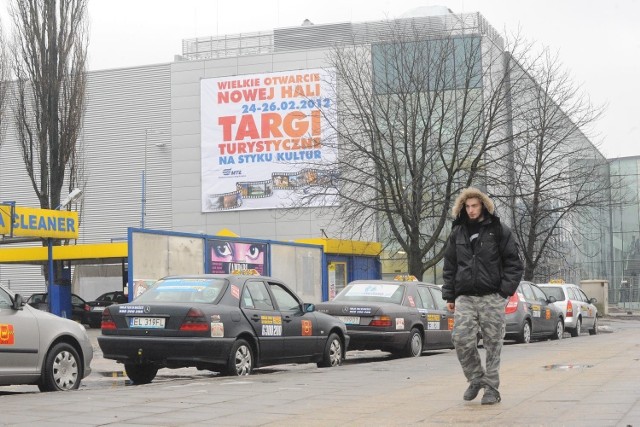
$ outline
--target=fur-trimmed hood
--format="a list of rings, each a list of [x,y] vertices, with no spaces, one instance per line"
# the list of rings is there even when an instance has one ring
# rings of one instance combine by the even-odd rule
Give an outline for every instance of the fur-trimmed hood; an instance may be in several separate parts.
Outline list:
[[[466,218],[465,202],[470,198],[476,198],[480,199],[483,204],[485,209],[490,215],[494,215],[495,206],[492,200],[484,193],[478,189],[474,187],[469,187],[464,189],[456,199],[453,205],[451,213],[454,219],[460,219],[461,213]]]

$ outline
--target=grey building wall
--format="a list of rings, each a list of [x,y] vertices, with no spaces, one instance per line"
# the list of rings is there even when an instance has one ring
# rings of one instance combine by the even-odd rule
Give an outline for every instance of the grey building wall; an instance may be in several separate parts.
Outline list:
[[[78,243],[99,243],[126,238],[127,227],[140,227],[142,203],[142,173],[145,168],[145,150],[147,177],[147,208],[145,227],[170,230],[172,225],[171,201],[172,197],[171,176],[171,75],[169,63],[140,67],[90,72],[88,78],[86,111],[80,144],[85,162],[83,177],[84,196],[77,207],[81,213]],[[7,119],[9,124],[0,153],[0,201],[15,201],[18,206],[40,207],[25,170],[11,116]],[[41,266],[21,265],[0,265],[0,283],[26,296],[46,289]],[[84,297],[81,286],[75,292]]]

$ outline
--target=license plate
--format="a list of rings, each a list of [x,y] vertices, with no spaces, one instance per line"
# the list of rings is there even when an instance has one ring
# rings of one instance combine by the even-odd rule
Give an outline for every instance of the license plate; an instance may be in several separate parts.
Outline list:
[[[354,316],[338,316],[338,318],[348,325],[359,325],[360,321],[360,317]]]
[[[129,324],[131,328],[165,328],[165,318],[141,317],[132,317]]]
[[[104,311],[105,307],[99,306],[97,306],[92,308],[92,311],[96,312],[100,312]]]

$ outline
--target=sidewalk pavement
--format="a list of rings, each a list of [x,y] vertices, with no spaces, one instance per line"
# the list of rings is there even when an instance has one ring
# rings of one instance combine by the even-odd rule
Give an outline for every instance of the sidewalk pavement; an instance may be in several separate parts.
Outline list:
[[[501,371],[501,403],[491,406],[480,406],[480,396],[472,402],[462,401],[462,395],[467,385],[453,351],[433,352],[418,358],[390,359],[363,363],[354,360],[339,368],[318,369],[313,365],[303,365],[300,369],[257,372],[253,376],[236,378],[203,375],[195,379],[178,377],[142,386],[114,386],[63,393],[23,393],[15,395],[0,395],[0,425],[87,426],[301,426],[429,426],[433,425],[600,426],[640,426],[640,320],[608,317],[600,319],[603,330],[612,332],[566,339],[504,346]],[[94,373],[112,367],[111,362],[95,360]]]

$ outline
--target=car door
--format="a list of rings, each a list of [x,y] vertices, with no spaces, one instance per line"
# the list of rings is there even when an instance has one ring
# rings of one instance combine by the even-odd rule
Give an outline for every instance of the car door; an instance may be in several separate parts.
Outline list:
[[[596,315],[596,310],[594,305],[590,303],[589,297],[585,294],[583,290],[579,288],[574,288],[582,306],[583,325],[589,328],[592,328],[594,324]]]
[[[525,311],[524,316],[531,319],[531,329],[532,333],[537,334],[544,331],[544,324],[541,320],[542,308],[540,302],[537,300],[531,285],[529,282],[521,282],[519,286],[520,293],[524,298],[524,302],[522,302]]]
[[[418,285],[417,290],[419,297],[419,310],[424,321],[426,338],[425,338],[426,348],[439,348],[445,345],[448,330],[447,325],[446,315],[443,311],[439,309],[432,294],[427,286]]]
[[[441,331],[443,335],[443,344],[447,347],[451,347],[453,346],[451,334],[454,326],[454,314],[448,310],[446,306],[446,301],[442,297],[442,292],[440,288],[436,286],[429,286],[429,289],[433,296],[436,307],[442,315],[441,322]]]
[[[258,340],[260,349],[260,360],[265,361],[280,358],[283,352],[283,338],[282,317],[272,299],[265,282],[261,280],[248,280],[245,284],[242,292],[241,303],[241,309],[251,325]]]
[[[37,320],[27,309],[13,309],[11,296],[4,289],[0,289],[0,376],[27,374],[34,374],[38,368],[39,344],[39,336]]]
[[[549,333],[554,332],[556,328],[557,318],[552,316],[553,311],[552,310],[550,304],[547,300],[546,294],[539,288],[533,284],[529,284],[532,290],[537,303],[540,305],[540,313],[537,319],[540,326],[540,331],[549,332]]]
[[[73,319],[82,323],[86,323],[86,315],[87,311],[85,309],[86,303],[83,299],[76,295],[72,293],[71,297],[72,313]]]
[[[317,324],[317,319],[315,313],[307,313],[303,311],[302,302],[287,288],[280,283],[269,281],[268,285],[282,316],[282,327],[284,347],[284,358],[291,359],[301,357],[307,357],[321,352],[320,342],[322,338]]]

